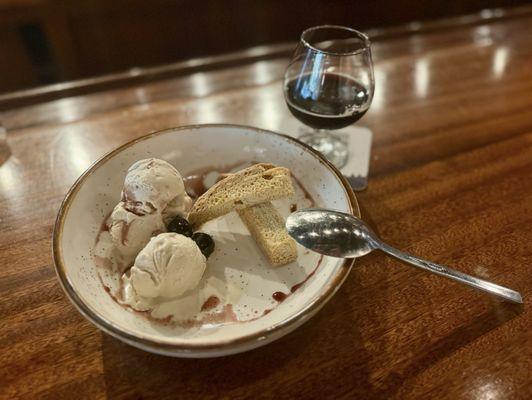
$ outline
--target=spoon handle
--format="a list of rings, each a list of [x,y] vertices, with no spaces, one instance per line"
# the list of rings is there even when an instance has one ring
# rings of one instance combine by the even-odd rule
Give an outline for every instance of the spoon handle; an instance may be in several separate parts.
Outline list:
[[[454,280],[473,287],[480,290],[496,295],[516,303],[522,303],[522,296],[517,292],[508,288],[471,276],[455,270],[417,257],[394,248],[384,243],[380,243],[379,248],[386,253],[403,261],[428,271]]]

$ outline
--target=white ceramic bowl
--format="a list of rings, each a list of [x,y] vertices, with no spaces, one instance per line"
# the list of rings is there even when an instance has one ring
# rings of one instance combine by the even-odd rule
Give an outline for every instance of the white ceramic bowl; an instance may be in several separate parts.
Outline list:
[[[54,261],[59,280],[68,297],[84,316],[102,330],[127,343],[142,349],[161,354],[184,357],[210,357],[242,352],[268,343],[295,329],[317,312],[337,290],[347,276],[353,261],[323,257],[299,248],[298,262],[278,268],[270,268],[235,212],[208,224],[205,229],[215,237],[216,251],[208,260],[208,273],[233,287],[239,286],[239,295],[230,299],[240,322],[209,324],[188,328],[157,323],[116,303],[103,288],[91,256],[99,227],[120,197],[120,192],[125,174],[129,165],[142,158],[155,157],[169,161],[185,176],[188,172],[211,166],[232,164],[242,161],[267,162],[288,167],[314,200],[317,206],[334,209],[359,215],[356,199],[347,182],[338,171],[318,153],[293,138],[254,128],[229,125],[200,125],[165,130],[148,135],[128,143],[111,152],[92,165],[75,183],[64,200],[58,215],[53,236]],[[300,208],[311,204],[300,190],[296,198],[274,202],[283,216],[289,215],[290,204],[296,202]],[[316,267],[316,272],[297,290],[280,304],[271,298],[277,290],[290,294],[290,288],[310,274]]]

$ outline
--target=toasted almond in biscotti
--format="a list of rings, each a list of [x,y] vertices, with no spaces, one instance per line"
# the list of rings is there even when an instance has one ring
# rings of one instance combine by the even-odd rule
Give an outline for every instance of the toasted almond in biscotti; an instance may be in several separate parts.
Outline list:
[[[239,216],[246,225],[252,236],[263,252],[272,266],[279,266],[287,264],[297,259],[297,248],[296,243],[288,234],[285,228],[284,220],[271,202],[267,202],[239,210],[238,211]]]
[[[280,198],[292,196],[294,192],[289,169],[282,167],[277,167],[270,164],[257,164],[226,177],[214,185],[197,199],[188,216],[189,222],[197,227],[210,220],[226,214],[234,210],[241,209]]]

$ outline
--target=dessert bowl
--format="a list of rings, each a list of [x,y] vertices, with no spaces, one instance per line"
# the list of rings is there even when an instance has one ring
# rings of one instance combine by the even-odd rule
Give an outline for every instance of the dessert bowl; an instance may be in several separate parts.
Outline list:
[[[152,133],[123,145],[96,161],[74,184],[64,199],[58,214],[53,235],[53,255],[59,281],[70,300],[85,317],[103,331],[131,345],[151,352],[178,357],[216,357],[246,351],[269,343],[292,331],[313,316],[333,295],[348,275],[354,261],[321,256],[300,247],[297,262],[279,267],[270,267],[235,211],[201,227],[215,239],[216,247],[208,262],[205,279],[216,281],[221,294],[216,304],[190,319],[187,324],[173,323],[148,316],[119,304],[104,286],[94,259],[94,247],[103,222],[120,198],[120,190],[128,167],[137,160],[153,157],[168,161],[185,176],[193,172],[253,162],[266,162],[289,168],[296,184],[296,194],[293,198],[273,201],[274,205],[285,219],[295,209],[313,206],[334,209],[360,216],[356,199],[347,181],[324,157],[306,145],[290,137],[256,128],[232,125],[198,125],[169,129]]]

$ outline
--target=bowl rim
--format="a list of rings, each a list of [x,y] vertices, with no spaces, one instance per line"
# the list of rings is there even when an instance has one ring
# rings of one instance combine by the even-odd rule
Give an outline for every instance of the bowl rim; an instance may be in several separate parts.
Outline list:
[[[56,219],[52,236],[52,250],[55,270],[61,287],[71,302],[79,312],[99,329],[130,344],[136,345],[144,349],[153,349],[163,354],[170,354],[178,352],[189,352],[205,350],[220,350],[224,348],[264,340],[282,330],[305,318],[321,308],[332,296],[341,285],[349,273],[354,263],[354,259],[346,259],[333,279],[315,299],[298,312],[293,314],[279,322],[259,331],[243,336],[222,340],[217,342],[171,343],[140,337],[125,331],[110,321],[100,316],[87,305],[77,294],[67,275],[61,247],[63,229],[68,212],[72,203],[85,180],[97,170],[104,163],[122,151],[138,143],[153,137],[172,132],[177,134],[192,130],[206,128],[230,128],[253,131],[259,134],[274,135],[299,146],[313,155],[317,160],[334,174],[342,185],[347,195],[350,212],[360,218],[360,211],[357,200],[353,191],[347,180],[336,167],[321,154],[306,144],[291,136],[260,128],[245,125],[213,123],[214,124],[196,124],[167,128],[155,131],[129,141],[110,151],[91,164],[73,184],[68,191],[60,206]]]

